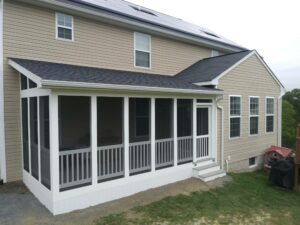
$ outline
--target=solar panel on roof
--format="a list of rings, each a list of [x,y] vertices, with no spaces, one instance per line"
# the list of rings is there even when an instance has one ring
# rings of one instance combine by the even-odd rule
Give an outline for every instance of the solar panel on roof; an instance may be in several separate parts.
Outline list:
[[[120,0],[78,0],[81,2],[95,7],[99,7],[105,9],[118,13],[126,14],[126,15],[147,21],[155,24],[173,29],[179,30],[193,35],[209,39],[214,40],[238,47],[243,48],[243,47],[226,38],[207,29],[199,26],[171,16],[152,10],[140,6],[126,1]],[[201,34],[198,30],[202,30]],[[136,8],[141,10],[136,10]]]

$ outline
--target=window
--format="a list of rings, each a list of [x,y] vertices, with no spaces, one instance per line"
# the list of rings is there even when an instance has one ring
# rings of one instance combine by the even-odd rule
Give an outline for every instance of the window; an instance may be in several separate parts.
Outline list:
[[[60,39],[73,41],[73,18],[72,16],[59,13],[56,13],[56,38]]]
[[[230,96],[230,138],[238,137],[240,136],[240,132],[241,114],[241,97],[239,96]]]
[[[256,166],[256,157],[253,157],[249,158],[249,167],[251,168]]]
[[[212,50],[211,55],[213,57],[219,56],[220,55],[219,51],[215,50]]]
[[[151,38],[149,35],[138,33],[134,33],[134,39],[135,57],[135,66],[138,67],[150,68],[151,62],[150,63],[151,58],[150,54],[151,50]]]
[[[250,131],[249,131],[251,136],[252,135],[258,134],[259,120],[259,97],[250,97],[249,104],[250,113],[249,114],[250,119],[249,120],[250,125],[249,127]]]
[[[266,132],[273,132],[274,130],[274,98],[272,97],[267,97],[266,100]]]

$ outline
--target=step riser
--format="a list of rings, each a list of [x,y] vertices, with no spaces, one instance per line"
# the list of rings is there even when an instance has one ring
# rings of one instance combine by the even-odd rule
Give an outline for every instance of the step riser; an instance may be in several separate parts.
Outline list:
[[[208,168],[200,171],[198,171],[198,175],[201,176],[201,175],[216,171],[220,170],[220,167],[219,166],[215,166],[215,167]]]
[[[195,167],[199,167],[208,165],[213,163],[213,160],[209,160],[205,161],[193,164],[195,165]]]
[[[218,178],[220,178],[226,176],[226,173],[222,173],[222,174],[215,175],[210,177],[204,178],[199,178],[203,181],[206,182],[214,180]]]

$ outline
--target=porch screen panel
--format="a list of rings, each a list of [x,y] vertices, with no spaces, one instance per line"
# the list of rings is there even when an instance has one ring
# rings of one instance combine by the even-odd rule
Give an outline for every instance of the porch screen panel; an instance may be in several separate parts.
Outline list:
[[[177,131],[178,137],[191,136],[192,134],[192,100],[186,99],[178,99],[177,104]]]
[[[24,168],[28,173],[29,171],[29,157],[28,134],[28,100],[27,98],[23,98],[22,101],[22,127],[23,151],[23,164]]]
[[[171,99],[156,99],[155,102],[155,126],[156,140],[170,138],[174,137],[173,136],[173,100]]]
[[[98,109],[97,111],[98,115],[97,118],[98,126],[97,124],[98,130],[98,146],[104,146],[122,144],[123,142],[123,99],[115,97],[98,97],[97,100]]]
[[[38,154],[38,120],[37,97],[31,97],[30,100],[30,132],[31,158],[31,174],[37,179],[39,179],[39,174],[38,159],[39,161]]]
[[[59,96],[59,141],[60,151],[82,149],[91,147],[90,146],[90,97],[72,96]]]
[[[40,143],[41,171],[41,181],[43,185],[50,189],[50,148],[49,137],[50,139],[49,132],[49,97],[47,96],[43,96],[39,98],[40,102],[39,104],[40,122]]]
[[[208,108],[197,108],[197,136],[206,135],[209,133],[209,123],[208,112]]]
[[[144,98],[130,98],[129,103],[129,115],[130,143],[137,142],[147,141],[150,140],[150,99]]]

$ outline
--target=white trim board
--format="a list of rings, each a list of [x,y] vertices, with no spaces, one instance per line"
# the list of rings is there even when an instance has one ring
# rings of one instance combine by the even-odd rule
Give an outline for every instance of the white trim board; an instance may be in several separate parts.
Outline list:
[[[5,130],[4,109],[4,84],[3,57],[3,3],[4,5],[3,0],[0,0],[0,63],[0,113],[0,181],[2,178],[4,182],[7,182],[6,165],[6,161],[5,142]]]
[[[12,59],[9,59],[8,62],[8,64],[14,68],[16,70],[27,77],[31,80],[36,83],[39,88],[41,87],[41,83],[42,79],[36,75],[20,65]]]
[[[279,86],[284,90],[281,91],[285,92],[284,87],[283,85],[269,67],[264,61],[261,56],[260,56],[256,50],[253,50],[243,58],[230,67],[226,70],[213,79],[214,80],[208,81],[195,83],[195,84],[200,86],[205,85],[218,85],[219,83],[219,79],[221,78],[231,71],[243,62],[249,58],[254,55],[256,55],[259,60],[263,65],[269,73]]]

